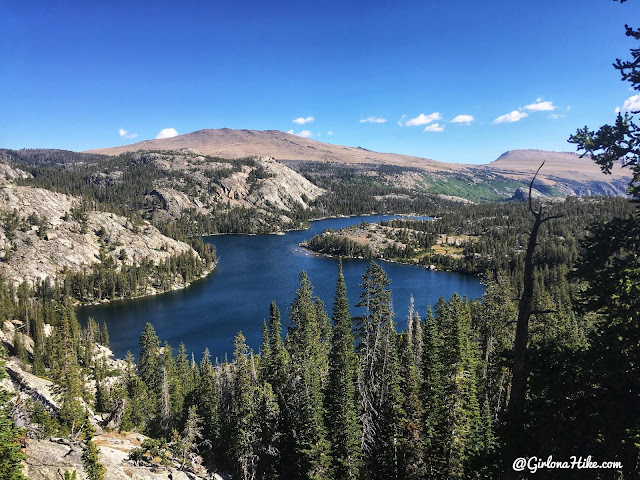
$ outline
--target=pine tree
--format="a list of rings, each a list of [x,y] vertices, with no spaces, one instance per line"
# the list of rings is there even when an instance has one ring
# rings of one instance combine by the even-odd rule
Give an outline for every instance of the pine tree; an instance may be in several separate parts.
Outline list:
[[[264,379],[268,373],[268,365],[270,361],[271,351],[268,325],[265,320],[263,323],[262,342],[260,348],[260,365],[261,379]]]
[[[186,353],[186,346],[181,342],[179,346],[178,353],[175,360],[175,373],[171,379],[171,399],[172,415],[178,420],[183,418],[182,414],[184,406],[185,397],[193,390],[192,373]]]
[[[272,394],[277,404],[277,412],[275,442],[271,447],[275,450],[268,455],[275,456],[275,469],[283,474],[291,469],[294,454],[291,435],[293,424],[292,412],[290,412],[288,403],[289,387],[290,357],[282,338],[282,332],[280,312],[275,302],[271,302],[268,327],[269,343],[269,353],[263,373],[263,382],[266,389],[267,384],[271,390],[270,394],[263,392],[264,402],[268,401],[267,396]],[[263,407],[268,408],[268,402]],[[269,410],[273,410],[272,405]],[[265,468],[262,472],[267,472]]]
[[[300,273],[299,288],[296,292],[296,297],[290,307],[290,319],[293,325],[289,330],[287,346],[291,356],[291,363],[294,368],[289,387],[289,398],[293,403],[288,406],[292,412],[292,430],[289,434],[295,438],[293,445],[293,472],[290,478],[306,478],[319,479],[328,478],[329,455],[329,446],[326,436],[323,414],[323,398],[322,385],[328,368],[326,350],[322,340],[322,334],[319,323],[317,306],[313,294],[313,289],[305,271]]]
[[[106,321],[105,323],[104,321],[103,324],[101,335],[101,344],[106,347],[109,347],[109,342],[110,342],[108,330]]]
[[[441,339],[436,320],[429,307],[423,331],[423,344],[422,367],[423,379],[421,388],[424,417],[423,428],[424,435],[426,478],[431,479],[447,479],[447,451],[446,412],[444,404],[444,386],[442,381],[443,367],[441,360]],[[443,311],[449,307],[441,296],[437,304],[437,311]]]
[[[181,470],[190,465],[189,454],[198,450],[198,445],[202,437],[201,428],[202,419],[197,414],[197,408],[195,405],[191,405],[188,410],[187,419],[181,436],[178,441],[175,449],[179,457],[181,464]]]
[[[204,352],[199,368],[197,369],[199,373],[197,386],[194,393],[195,401],[198,416],[202,419],[202,433],[204,438],[207,443],[207,447],[203,449],[203,457],[211,459],[217,449],[224,451],[227,446],[223,441],[221,446],[217,441],[220,437],[220,422],[218,392],[216,382],[216,374],[210,360],[210,354],[208,348]]]
[[[22,432],[14,427],[11,412],[10,400],[11,396],[9,392],[0,386],[0,478],[8,480],[26,480],[26,478],[22,473],[22,461],[26,458],[20,451],[20,446],[16,441],[17,437]],[[6,353],[3,347],[0,345],[0,380],[6,377],[6,373],[4,365]]]
[[[39,376],[44,375],[45,371],[44,356],[45,347],[44,324],[42,316],[39,312],[34,319],[33,332],[34,347],[33,352],[33,374]]]
[[[156,394],[159,393],[160,382],[159,371],[159,341],[154,328],[150,323],[146,323],[140,338],[139,344],[141,348],[140,353],[140,358],[138,364],[138,368],[142,380],[149,390]]]
[[[398,474],[398,442],[400,434],[400,422],[402,415],[402,399],[399,387],[399,367],[396,343],[395,325],[391,303],[390,281],[383,269],[372,261],[363,276],[362,291],[357,306],[365,308],[365,314],[357,320],[360,365],[358,371],[358,383],[360,398],[360,422],[362,426],[361,446],[368,473],[374,479],[396,478]]]
[[[478,312],[474,317],[475,329],[478,333],[482,363],[482,369],[478,384],[478,391],[480,398],[487,398],[489,402],[490,413],[493,418],[497,418],[505,409],[506,405],[509,377],[509,372],[501,358],[512,346],[512,340],[514,333],[513,323],[517,316],[517,305],[515,301],[516,295],[510,283],[510,279],[506,272],[499,272],[495,274],[487,274],[487,285]]]
[[[61,405],[59,417],[70,430],[72,434],[81,426],[83,415],[83,408],[81,403],[84,382],[78,362],[79,328],[72,305],[68,303],[62,307],[60,322],[55,328],[52,341],[53,347],[50,354],[53,360],[51,374],[56,383],[54,391],[61,400]]]
[[[360,428],[357,423],[356,396],[354,381],[357,363],[354,347],[354,336],[352,330],[352,324],[342,268],[342,263],[340,259],[336,291],[334,296],[333,317],[334,324],[332,346],[329,358],[329,377],[326,398],[326,421],[328,432],[328,437],[331,441],[331,456],[332,478],[339,480],[358,478],[361,465],[360,438]]]
[[[476,380],[477,362],[477,350],[472,338],[470,309],[468,304],[456,293],[448,303],[446,308],[441,307],[437,310],[440,335],[442,339],[440,350],[443,375],[445,419],[446,448],[445,452],[448,458],[448,478],[464,478],[467,462],[475,455],[477,446],[474,442],[477,438],[480,419]]]
[[[269,382],[272,386],[275,394],[278,398],[283,398],[285,386],[288,379],[288,372],[289,356],[284,344],[282,337],[282,332],[280,312],[275,302],[271,302],[268,330],[269,342],[268,354],[265,369],[265,380]]]
[[[251,363],[248,357],[248,348],[245,342],[245,338],[240,331],[234,341],[234,400],[232,418],[231,448],[234,461],[236,474],[243,480],[255,478],[258,460],[257,449],[257,426],[258,420],[256,415],[255,404],[256,396],[255,381],[252,377]]]
[[[265,382],[258,388],[256,402],[257,407],[258,437],[258,441],[256,453],[258,457],[257,474],[257,478],[268,480],[278,478],[278,474],[280,455],[280,439],[282,435],[280,431],[281,419],[281,414],[279,404],[276,396],[269,382]]]
[[[136,428],[144,432],[156,406],[155,401],[155,396],[150,393],[147,386],[136,373],[136,368],[133,356],[129,351],[125,357],[126,367],[123,380],[123,389],[126,393],[128,400],[126,403],[120,427],[121,430],[128,430]]]
[[[171,405],[169,387],[169,375],[166,366],[163,365],[161,375],[161,392],[159,398],[159,411],[160,429],[165,432],[169,429],[171,421]]]
[[[412,336],[408,330],[399,336],[400,374],[400,389],[403,399],[401,423],[401,435],[399,443],[399,469],[401,478],[409,480],[419,480],[425,477],[425,468],[423,455],[424,451],[422,425],[422,418],[423,414],[420,396],[420,380],[413,350],[413,341]],[[411,333],[415,335],[415,327]],[[414,319],[416,315],[411,315]]]
[[[104,476],[106,472],[105,466],[99,462],[99,451],[92,438],[95,433],[95,429],[91,424],[87,413],[85,411],[85,417],[82,429],[86,445],[83,450],[82,455],[82,462],[84,470],[88,480],[104,480]]]

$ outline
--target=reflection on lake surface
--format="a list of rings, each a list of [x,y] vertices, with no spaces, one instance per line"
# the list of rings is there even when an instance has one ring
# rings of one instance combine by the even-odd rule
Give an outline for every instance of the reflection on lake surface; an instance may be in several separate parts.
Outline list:
[[[287,310],[297,288],[299,271],[306,270],[318,296],[324,301],[330,316],[335,287],[338,259],[315,255],[300,248],[299,243],[328,228],[334,229],[366,221],[372,222],[394,217],[388,216],[369,216],[321,220],[312,222],[310,230],[289,232],[284,235],[226,235],[207,237],[206,241],[215,244],[219,261],[216,272],[185,289],[156,296],[77,308],[78,318],[83,323],[92,315],[100,324],[106,320],[109,330],[111,347],[117,357],[123,357],[129,349],[136,355],[139,349],[138,340],[146,321],[153,324],[161,341],[168,340],[175,350],[181,340],[199,359],[206,346],[210,348],[212,357],[224,358],[225,354],[232,355],[232,341],[238,331],[242,330],[250,346],[257,352],[261,341],[263,319],[268,318],[269,304],[275,299],[283,315],[283,324],[287,324]],[[477,277],[445,272],[433,272],[421,267],[381,262],[382,266],[392,281],[391,290],[399,328],[404,328],[410,296],[414,296],[416,308],[421,315],[425,314],[428,306],[435,304],[440,296],[447,298],[457,292],[470,298],[476,298],[482,295],[484,289]],[[361,278],[368,264],[368,260],[343,260],[343,267],[352,314],[362,313],[352,306],[358,302]]]

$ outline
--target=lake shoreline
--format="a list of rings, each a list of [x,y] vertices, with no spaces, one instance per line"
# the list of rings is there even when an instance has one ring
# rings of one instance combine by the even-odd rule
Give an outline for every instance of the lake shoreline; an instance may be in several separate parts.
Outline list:
[[[215,270],[206,277],[192,282],[189,287],[138,298],[117,299],[107,303],[77,306],[76,313],[81,324],[91,315],[99,324],[107,323],[110,334],[110,345],[116,357],[121,359],[129,349],[135,356],[139,350],[138,338],[146,322],[152,323],[162,341],[166,340],[175,347],[182,341],[198,359],[207,346],[210,350],[213,358],[233,354],[233,339],[238,331],[242,331],[250,347],[258,352],[262,337],[262,322],[268,318],[270,302],[275,301],[282,313],[283,325],[287,325],[288,307],[295,296],[300,271],[306,271],[314,287],[314,294],[330,309],[335,291],[335,281],[337,277],[337,259],[310,252],[297,245],[325,229],[389,219],[387,215],[334,218],[312,222],[310,229],[288,232],[284,235],[231,235],[211,236],[202,240],[216,245],[218,262]],[[422,313],[437,302],[440,296],[447,298],[456,293],[478,299],[485,291],[478,277],[443,271],[431,271],[419,266],[385,260],[384,268],[392,282],[391,290],[397,310],[403,312],[413,294],[417,309]],[[343,266],[352,316],[361,315],[361,309],[355,307],[361,289],[362,277],[368,265],[368,260],[349,259]],[[404,315],[398,315],[399,329],[404,327]]]

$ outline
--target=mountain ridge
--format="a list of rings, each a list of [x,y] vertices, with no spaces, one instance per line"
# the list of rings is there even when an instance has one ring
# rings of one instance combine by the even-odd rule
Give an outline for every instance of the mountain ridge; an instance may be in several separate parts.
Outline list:
[[[444,162],[427,158],[400,154],[376,152],[360,146],[352,147],[330,144],[275,130],[240,130],[224,128],[220,129],[204,129],[164,139],[153,139],[122,146],[89,150],[84,153],[115,155],[128,151],[147,150],[178,150],[190,147],[204,154],[226,158],[239,158],[259,155],[272,157],[281,160],[314,161],[327,163],[392,165],[419,169],[426,172],[445,173],[465,172],[471,174],[475,171],[489,172],[512,178],[530,178],[544,160],[545,165],[539,176],[540,180],[552,184],[559,179],[582,182],[610,182],[630,179],[630,174],[619,165],[615,165],[610,175],[603,174],[598,166],[587,157],[582,157],[575,153],[525,149],[509,150],[490,163],[482,165]]]

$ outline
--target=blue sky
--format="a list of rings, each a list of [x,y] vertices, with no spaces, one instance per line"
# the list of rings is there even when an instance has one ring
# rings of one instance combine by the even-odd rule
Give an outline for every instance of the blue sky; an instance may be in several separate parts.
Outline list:
[[[640,2],[619,4],[606,0],[470,1],[424,0],[420,1],[226,2],[214,1],[150,2],[0,1],[0,147],[17,148],[44,147],[78,150],[126,144],[155,137],[162,131],[184,133],[204,128],[231,128],[292,130],[317,140],[387,152],[411,154],[451,162],[488,163],[509,149],[524,148],[570,151],[566,138],[584,124],[594,127],[614,120],[615,110],[634,94],[610,65],[618,57],[627,58],[634,43],[624,35],[624,23],[640,26]]]

